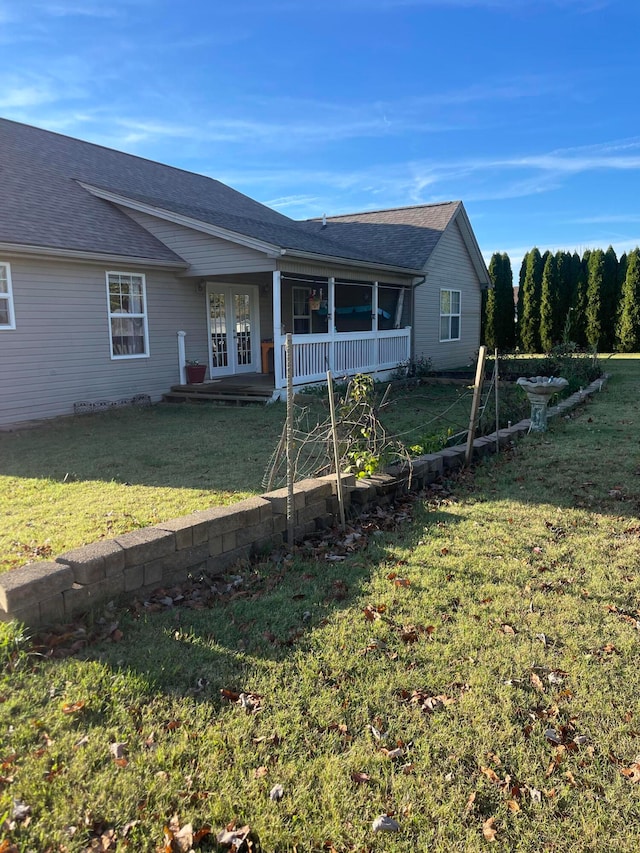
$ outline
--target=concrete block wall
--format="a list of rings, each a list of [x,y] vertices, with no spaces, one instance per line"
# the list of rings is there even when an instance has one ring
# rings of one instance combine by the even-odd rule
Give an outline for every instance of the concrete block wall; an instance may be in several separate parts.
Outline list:
[[[32,563],[0,575],[0,621],[17,620],[30,627],[63,623],[97,605],[127,594],[140,595],[184,581],[191,574],[220,575],[255,552],[282,543],[287,531],[287,489],[280,489],[224,507],[213,507],[66,552],[52,561]],[[447,472],[462,467],[467,447],[459,445],[413,459],[411,466],[393,465],[383,474],[357,480],[351,475],[342,475],[342,490],[347,511],[352,517],[371,505],[386,505],[408,489],[417,491]],[[317,530],[334,524],[339,517],[336,477],[332,475],[298,482],[294,489],[294,536],[299,541]],[[474,458],[481,458],[530,431],[529,419],[474,441]],[[603,387],[601,379],[549,410],[550,417],[563,414]]]

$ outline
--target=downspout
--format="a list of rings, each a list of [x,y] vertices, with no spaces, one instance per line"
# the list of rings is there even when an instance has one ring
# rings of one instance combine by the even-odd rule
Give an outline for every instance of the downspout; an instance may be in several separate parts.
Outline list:
[[[415,360],[415,320],[416,316],[415,299],[415,292],[418,287],[425,283],[427,276],[426,272],[418,281],[413,283],[411,287],[412,296],[411,305],[411,325],[412,331],[410,349],[410,358],[413,363]]]

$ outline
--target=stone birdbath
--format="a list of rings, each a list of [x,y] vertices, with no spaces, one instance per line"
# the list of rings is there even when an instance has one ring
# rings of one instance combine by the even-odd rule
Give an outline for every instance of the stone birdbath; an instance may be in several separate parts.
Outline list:
[[[563,378],[537,376],[528,378],[519,378],[516,383],[521,386],[526,393],[531,405],[531,431],[545,432],[547,428],[547,409],[549,400],[553,394],[563,389],[568,385],[568,381]]]

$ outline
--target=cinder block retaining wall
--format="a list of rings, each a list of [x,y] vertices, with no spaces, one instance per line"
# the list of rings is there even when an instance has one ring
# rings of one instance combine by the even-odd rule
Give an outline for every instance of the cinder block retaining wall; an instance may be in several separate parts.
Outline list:
[[[53,561],[32,563],[0,575],[0,621],[15,619],[31,627],[64,622],[96,605],[128,593],[138,595],[185,580],[190,573],[206,572],[212,576],[222,574],[240,560],[248,558],[254,552],[282,542],[287,528],[286,512],[287,492],[281,489],[228,506],[211,508],[69,551]],[[394,465],[386,473],[359,480],[350,475],[342,475],[344,501],[352,517],[371,504],[384,505],[409,488],[417,490],[432,482],[444,472],[462,467],[467,446],[460,445],[414,459],[410,470]],[[296,483],[294,492],[295,536],[298,541],[320,528],[332,525],[339,516],[336,477],[329,476]],[[495,451],[497,440],[502,447],[530,430],[529,419],[474,441],[474,457],[479,458]],[[601,388],[604,380],[597,380],[588,388],[571,396],[549,411],[550,417],[565,413]]]

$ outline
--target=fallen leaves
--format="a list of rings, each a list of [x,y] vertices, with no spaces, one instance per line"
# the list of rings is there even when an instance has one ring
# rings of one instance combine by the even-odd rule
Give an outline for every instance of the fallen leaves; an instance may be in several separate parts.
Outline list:
[[[225,828],[216,834],[216,840],[219,845],[230,848],[230,853],[251,853],[260,849],[256,845],[256,841],[252,836],[252,832],[249,824],[238,827],[235,821],[231,821]]]
[[[62,712],[67,715],[75,714],[82,710],[85,706],[85,701],[78,701],[78,702],[66,704],[62,706]]]
[[[422,689],[418,689],[410,692],[405,690],[400,692],[400,698],[408,702],[408,704],[419,709],[423,714],[430,714],[441,710],[453,704],[457,701],[454,697],[444,694],[432,695],[429,691]],[[469,689],[467,684],[457,684],[452,686],[456,688],[462,693]]]
[[[363,611],[365,618],[368,621],[373,622],[381,618],[381,615],[385,613],[387,608],[385,604],[375,605],[366,605]]]
[[[640,783],[640,755],[635,757],[635,760],[630,766],[621,768],[620,773],[632,783]]]
[[[279,802],[284,796],[284,787],[280,784],[275,784],[272,788],[269,793],[269,799],[274,802]]]
[[[126,767],[128,764],[128,760],[125,755],[125,750],[127,746],[127,743],[114,742],[110,744],[109,751],[114,759],[114,763],[119,767]]]
[[[230,702],[239,706],[249,714],[258,714],[262,709],[262,696],[258,694],[250,692],[242,692],[238,693],[229,689],[221,688],[220,693],[222,698]]]
[[[351,773],[351,778],[354,783],[359,784],[364,784],[370,781],[371,777],[368,773],[360,771],[355,771]]]
[[[497,841],[497,837],[496,818],[492,816],[487,819],[482,825],[482,832],[484,837],[486,841],[491,842]]]

